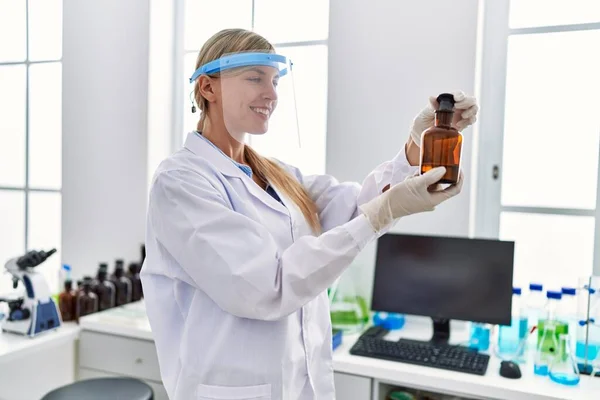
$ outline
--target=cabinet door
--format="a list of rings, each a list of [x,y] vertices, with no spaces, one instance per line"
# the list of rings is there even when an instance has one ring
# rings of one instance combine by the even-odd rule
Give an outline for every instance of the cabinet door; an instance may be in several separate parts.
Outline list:
[[[372,379],[366,377],[336,372],[334,374],[334,381],[336,392],[336,400],[371,400],[372,392]]]
[[[80,333],[79,348],[79,365],[84,368],[99,370],[155,381],[161,381],[159,366],[155,346],[152,341],[136,339],[84,330]]]

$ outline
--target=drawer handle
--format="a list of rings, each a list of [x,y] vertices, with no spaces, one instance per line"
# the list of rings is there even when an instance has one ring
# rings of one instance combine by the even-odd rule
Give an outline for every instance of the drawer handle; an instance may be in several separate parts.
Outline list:
[[[143,361],[144,360],[140,358],[136,358],[135,361],[136,364],[141,364]]]

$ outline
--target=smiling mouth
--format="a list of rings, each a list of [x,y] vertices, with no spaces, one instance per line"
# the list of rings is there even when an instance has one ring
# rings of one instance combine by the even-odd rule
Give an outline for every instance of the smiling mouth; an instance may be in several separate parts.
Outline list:
[[[250,107],[250,109],[254,111],[254,112],[262,115],[268,118],[269,117],[271,112],[270,109],[261,107]]]

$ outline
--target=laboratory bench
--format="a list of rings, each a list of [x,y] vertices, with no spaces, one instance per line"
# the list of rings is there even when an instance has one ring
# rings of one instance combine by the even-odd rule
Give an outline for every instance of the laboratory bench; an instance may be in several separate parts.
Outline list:
[[[405,387],[452,395],[468,399],[545,400],[571,399],[576,400],[600,400],[600,379],[582,375],[580,385],[573,387],[558,385],[546,377],[534,376],[531,366],[522,368],[523,378],[516,380],[505,379],[498,374],[500,360],[492,356],[485,376],[480,376],[351,355],[349,351],[359,334],[343,336],[341,345],[335,349],[333,355],[337,400],[384,400],[388,391],[395,387]],[[99,371],[117,375],[130,375],[144,379],[154,387],[160,384],[159,370],[151,331],[142,301],[85,317],[80,322],[82,331],[80,336],[79,359],[79,375],[88,376]],[[430,319],[420,318],[408,318],[406,325],[403,329],[389,333],[386,339],[394,340],[400,337],[424,340],[430,336],[432,331]],[[450,343],[462,343],[469,339],[468,324],[452,321]],[[111,357],[107,357],[106,351],[110,351]]]
[[[79,379],[114,376],[128,376],[142,379],[153,388],[156,400],[168,400],[167,394],[161,382],[157,356],[143,301],[82,317],[79,324],[67,323],[57,330],[34,338],[21,337],[10,334],[0,334],[0,400],[39,399],[44,392],[56,387]],[[547,378],[535,376],[531,367],[522,367],[523,378],[516,380],[501,378],[498,372],[500,360],[492,356],[486,374],[481,376],[351,355],[349,351],[359,335],[344,335],[341,344],[333,353],[335,383],[338,400],[383,400],[390,389],[400,387],[425,390],[455,396],[462,399],[551,400],[565,399],[582,400],[600,400],[600,379],[582,375],[580,385],[573,387],[558,385]],[[431,333],[431,324],[421,319],[408,319],[404,329],[390,332],[386,339],[394,340],[400,337],[425,340]],[[453,322],[450,343],[460,343],[468,337],[467,325]],[[17,388],[29,382],[28,393]],[[49,361],[34,366],[40,359]],[[33,375],[37,388],[30,384]]]
[[[534,375],[532,364],[521,365],[522,378],[518,379],[509,379],[499,376],[500,360],[492,355],[485,375],[481,376],[410,364],[351,355],[349,351],[360,335],[346,335],[341,344],[334,352],[334,367],[338,400],[347,399],[361,399],[384,400],[389,390],[396,387],[418,389],[443,394],[452,395],[448,398],[473,399],[540,400],[593,400],[600,400],[600,379],[582,375],[579,385],[571,387],[556,384],[548,378]],[[413,321],[407,320],[406,326],[400,330],[389,332],[385,339],[396,340],[401,337],[409,339],[427,340],[432,334],[431,322],[415,317]],[[450,344],[464,344],[469,338],[468,324],[453,321],[450,339]]]
[[[77,350],[76,342],[80,329],[76,322],[64,323],[58,330],[45,332],[38,336],[33,338],[0,331],[0,400],[38,400],[46,393],[57,387],[68,384],[73,382],[76,374],[75,362]]]

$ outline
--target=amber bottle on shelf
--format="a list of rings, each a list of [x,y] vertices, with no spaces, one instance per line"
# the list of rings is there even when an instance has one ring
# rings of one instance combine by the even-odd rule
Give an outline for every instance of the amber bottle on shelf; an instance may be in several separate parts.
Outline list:
[[[76,320],[77,298],[77,293],[72,289],[72,280],[65,280],[64,285],[64,290],[59,296],[58,300],[61,317],[63,322],[73,321]]]
[[[143,296],[143,291],[140,277],[139,273],[140,269],[140,264],[136,263],[130,263],[129,266],[128,273],[125,275],[131,280],[131,301],[134,302],[140,300]]]
[[[124,261],[121,259],[116,260],[114,273],[111,275],[110,279],[113,284],[115,288],[115,305],[120,306],[131,302],[132,294],[132,283],[130,279],[125,276],[124,265]]]
[[[92,290],[98,297],[98,305],[99,311],[102,311],[114,307],[116,302],[116,290],[114,285],[108,278],[108,264],[104,263],[100,263],[96,278],[91,284]]]
[[[77,302],[76,315],[77,321],[81,317],[98,311],[98,298],[94,292],[92,292],[91,287],[92,283],[91,278],[83,279],[83,286],[82,290],[78,293]]]
[[[457,129],[452,126],[455,100],[452,94],[444,93],[438,96],[437,100],[439,104],[439,108],[435,112],[435,125],[423,132],[421,139],[420,150],[421,154],[420,165],[420,173],[422,174],[436,167],[442,166],[446,168],[446,172],[442,178],[438,183],[454,184],[457,183],[459,177],[462,145],[463,141],[463,136]]]

